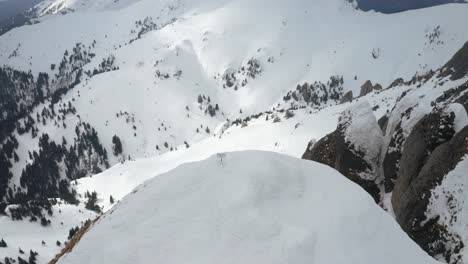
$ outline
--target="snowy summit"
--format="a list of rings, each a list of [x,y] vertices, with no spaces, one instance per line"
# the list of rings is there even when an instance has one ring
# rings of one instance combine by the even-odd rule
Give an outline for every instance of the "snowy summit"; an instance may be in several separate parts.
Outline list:
[[[100,218],[75,248],[58,262],[71,264],[86,263],[92,264],[109,263],[282,263],[314,263],[319,264],[372,263],[391,264],[404,263],[425,264],[436,263],[401,231],[396,223],[374,203],[373,199],[361,189],[327,166],[270,152],[246,151],[227,153],[222,165],[218,156],[212,156],[206,160],[182,165],[168,173],[157,176],[134,190],[116,206]]]

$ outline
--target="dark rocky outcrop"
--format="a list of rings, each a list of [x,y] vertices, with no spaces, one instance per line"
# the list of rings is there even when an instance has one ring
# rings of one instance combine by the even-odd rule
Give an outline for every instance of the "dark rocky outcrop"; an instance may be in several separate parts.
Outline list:
[[[374,86],[370,80],[368,80],[361,86],[360,95],[360,96],[364,96],[370,93],[375,90],[377,91],[382,90],[382,86],[381,85],[377,83]]]
[[[378,120],[378,124],[381,129],[384,136],[385,136],[385,134],[387,127],[389,118],[389,114],[388,113],[384,115]]]
[[[365,179],[361,177],[361,173],[365,173],[372,170],[372,164],[370,164],[364,159],[365,153],[361,152],[353,147],[350,143],[345,141],[345,135],[342,127],[338,127],[337,131],[335,134],[336,149],[335,156],[335,169],[337,170],[351,180],[359,185],[371,195],[377,203],[380,201],[380,191],[374,180]]]
[[[468,81],[463,84],[457,87],[449,89],[436,99],[434,103],[439,103],[437,104],[446,103],[444,104],[453,103],[460,103],[465,109],[468,113]]]
[[[398,78],[396,79],[391,83],[387,89],[392,88],[394,87],[403,85],[405,83],[403,78]]]
[[[404,207],[404,203],[409,200],[417,200],[416,193],[412,192],[408,189],[417,177],[421,169],[429,157],[436,147],[452,138],[455,133],[453,126],[455,116],[453,112],[449,113],[445,113],[439,109],[425,116],[417,123],[408,137],[405,143],[400,162],[398,174],[393,192],[393,196],[392,200],[395,213],[399,213]]]
[[[427,252],[432,256],[441,255],[448,260],[451,255],[455,254],[463,248],[463,244],[460,240],[457,245],[449,249],[447,244],[452,243],[456,240],[456,236],[449,234],[445,227],[438,224],[438,217],[431,219],[427,219],[425,214],[428,205],[431,192],[436,186],[440,184],[448,172],[452,171],[459,162],[468,152],[468,125],[448,141],[437,147],[427,159],[419,172],[409,181],[398,183],[392,198],[392,203],[394,207],[397,221],[408,234]],[[406,153],[404,158],[409,158]],[[401,186],[404,182],[406,186]]]
[[[397,177],[398,170],[401,157],[402,153],[403,146],[406,140],[406,137],[402,125],[404,120],[409,120],[414,109],[415,108],[410,107],[403,112],[400,118],[400,120],[395,127],[393,131],[389,131],[390,141],[383,160],[382,167],[383,167],[385,192],[391,192],[394,186],[394,182]]]
[[[370,80],[368,80],[361,86],[360,95],[360,96],[364,96],[368,94],[373,91],[373,86]]]
[[[353,100],[353,92],[351,91],[347,91],[349,92],[346,92],[343,96],[340,101],[341,104],[345,103],[350,102]]]
[[[302,156],[302,159],[311,160],[327,165],[335,169],[336,151],[336,131],[335,131],[327,135],[317,142],[311,146],[310,142],[305,152]]]
[[[359,131],[359,133],[366,133],[365,137],[373,144],[379,146],[382,142],[381,134],[376,121],[369,104],[365,103],[350,108],[344,111],[341,115],[337,130],[327,135],[311,147],[308,147],[302,158],[312,160],[333,167],[349,179],[356,183],[366,190],[374,198],[377,203],[380,201],[380,190],[375,181],[375,177],[371,177],[376,174],[379,153],[374,153],[362,148],[361,143],[350,140],[350,134],[355,133],[353,125],[363,120],[355,120],[361,118],[367,122],[372,120],[376,123],[365,131]]]
[[[443,66],[441,72],[439,76],[441,77],[445,77],[451,75],[450,78],[452,80],[456,80],[460,79],[468,74],[468,42],[465,42],[465,43],[461,49],[457,51],[453,57]]]

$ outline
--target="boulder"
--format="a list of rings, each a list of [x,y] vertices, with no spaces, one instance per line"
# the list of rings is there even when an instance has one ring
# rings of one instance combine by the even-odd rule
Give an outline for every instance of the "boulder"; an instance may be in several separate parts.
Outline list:
[[[351,91],[347,91],[349,92],[345,93],[343,97],[341,98],[340,102],[341,104],[345,103],[350,102],[353,100],[353,92]]]
[[[371,81],[369,80],[368,80],[361,86],[360,95],[360,96],[364,96],[373,91],[374,88]]]
[[[377,83],[373,86],[373,90],[379,91],[380,89],[381,91],[383,87],[378,83]]]
[[[309,144],[304,154],[302,155],[302,159],[310,160],[318,162],[329,166],[333,168],[335,167],[336,153],[336,131],[335,131],[327,135],[317,142],[315,144],[312,140]]]

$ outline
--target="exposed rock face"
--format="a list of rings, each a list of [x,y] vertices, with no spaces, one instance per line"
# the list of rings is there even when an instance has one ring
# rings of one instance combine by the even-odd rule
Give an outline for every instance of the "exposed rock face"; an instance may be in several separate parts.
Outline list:
[[[426,213],[431,192],[436,186],[440,184],[448,172],[452,171],[459,162],[468,152],[468,125],[448,141],[437,147],[423,165],[420,171],[415,173],[407,168],[411,164],[402,165],[402,177],[405,181],[398,181],[392,199],[392,203],[394,207],[397,220],[404,230],[424,249],[432,256],[441,255],[451,263],[460,263],[450,258],[457,254],[463,248],[463,244],[457,235],[448,233],[447,228],[437,223],[439,218],[444,216],[435,216],[430,219],[426,219]],[[424,144],[431,148],[433,143],[427,136],[431,136],[423,131],[425,127],[422,122],[415,134],[415,136],[422,133],[426,140],[422,139],[413,145],[419,147]],[[409,155],[414,152],[415,148],[409,146],[407,151],[405,151],[404,158],[410,158]],[[425,118],[424,123],[428,124],[434,117]],[[421,162],[422,152],[415,162]],[[410,182],[406,180],[410,177]]]
[[[305,152],[302,157],[302,159],[311,160],[327,165],[333,168],[335,167],[336,153],[336,131],[327,135],[317,142],[311,146],[310,142]]]
[[[417,123],[408,137],[405,143],[400,162],[400,166],[393,193],[392,199],[394,210],[396,214],[400,213],[405,203],[409,200],[418,200],[415,193],[410,190],[411,184],[418,176],[421,169],[435,148],[441,144],[451,139],[455,133],[454,126],[454,122],[455,116],[453,112],[446,114],[442,110],[438,110],[427,115]]]
[[[373,86],[370,80],[368,80],[361,86],[360,95],[360,96],[364,96],[368,94],[373,91]]]
[[[307,149],[302,158],[313,160],[327,165],[333,167],[348,178],[358,184],[374,197],[377,203],[380,201],[380,190],[375,182],[378,166],[381,147],[383,143],[382,133],[372,112],[370,105],[366,102],[347,108],[340,117],[337,130],[323,138],[313,146],[311,150]]]
[[[389,145],[383,161],[384,183],[386,193],[387,192],[392,192],[394,185],[394,181],[396,180],[400,161],[402,153],[403,146],[406,140],[405,132],[402,125],[404,121],[410,119],[413,108],[409,107],[401,116],[401,119],[397,124],[393,131],[389,131],[391,136]]]
[[[336,155],[335,168],[350,179],[364,188],[368,193],[372,195],[377,202],[380,200],[380,190],[375,182],[377,173],[380,155],[380,151],[383,143],[382,133],[373,114],[371,107],[367,102],[363,102],[347,109],[343,112],[339,119],[336,136]]]
[[[449,75],[451,75],[450,79],[453,80],[457,80],[467,75],[468,73],[468,42],[465,42],[464,46],[459,50],[455,54],[442,68],[442,70],[440,74],[440,76],[445,77]]]
[[[361,86],[360,95],[360,96],[364,96],[370,93],[375,90],[378,91],[378,90],[382,90],[382,86],[381,85],[377,83],[374,86],[370,80],[368,80]]]
[[[384,115],[378,120],[378,124],[381,129],[384,136],[385,136],[385,132],[387,128],[389,118],[389,114],[388,113]]]
[[[444,92],[444,94],[438,97],[435,101],[437,103],[460,103],[465,109],[468,113],[468,81],[463,84],[457,87],[448,90]]]
[[[352,91],[348,91],[348,92],[344,94],[344,95],[340,101],[341,105],[342,103],[351,102],[353,99],[353,93]]]
[[[390,88],[397,87],[395,86],[400,86],[404,84],[404,79],[402,78],[398,78],[396,79],[391,83],[387,89]]]

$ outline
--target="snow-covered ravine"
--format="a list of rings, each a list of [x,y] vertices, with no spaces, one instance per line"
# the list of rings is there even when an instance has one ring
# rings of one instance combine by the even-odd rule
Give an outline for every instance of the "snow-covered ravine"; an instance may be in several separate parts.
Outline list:
[[[270,152],[245,151],[213,156],[203,161],[185,164],[169,172],[156,177],[137,188],[97,221],[70,253],[64,256],[59,262],[71,264],[86,263],[142,263],[151,262],[160,263],[311,263],[324,264],[365,263],[400,264],[408,263],[421,264],[437,263],[410,240],[389,215],[380,209],[369,195],[331,168],[314,162],[302,160]]]

